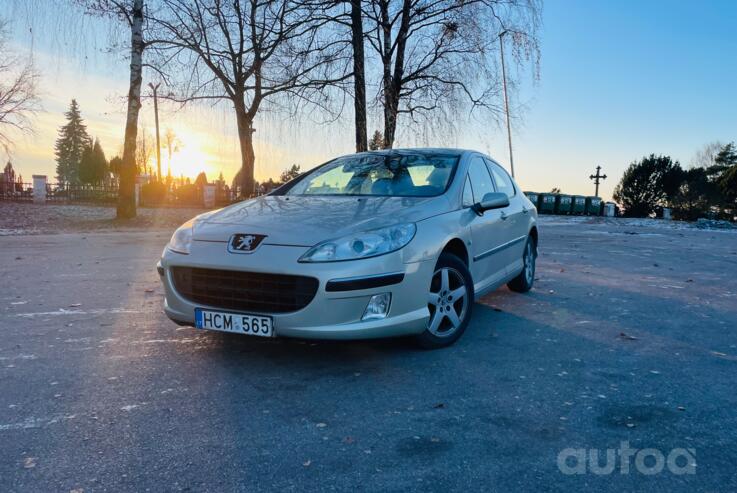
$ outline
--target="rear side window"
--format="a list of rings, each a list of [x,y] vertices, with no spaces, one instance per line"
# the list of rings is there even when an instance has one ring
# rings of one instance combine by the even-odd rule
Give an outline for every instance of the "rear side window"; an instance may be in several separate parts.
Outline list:
[[[501,167],[492,162],[486,161],[492,174],[497,190],[500,192],[506,193],[509,198],[513,197],[515,194],[515,190],[510,177]]]
[[[468,175],[471,182],[473,193],[474,202],[477,203],[481,201],[485,194],[494,192],[495,188],[488,170],[482,159],[478,157],[474,157],[469,167]]]

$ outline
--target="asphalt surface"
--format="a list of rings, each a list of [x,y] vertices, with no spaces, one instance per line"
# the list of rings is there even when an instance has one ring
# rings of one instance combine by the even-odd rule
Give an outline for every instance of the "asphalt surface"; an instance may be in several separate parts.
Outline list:
[[[162,290],[153,266],[169,235],[165,232],[112,232],[0,237],[0,491],[300,491],[304,490],[427,491],[563,491],[589,489],[600,491],[737,491],[737,234],[608,223],[592,225],[547,219],[541,226],[541,252],[535,289],[525,296],[502,289],[477,303],[467,333],[454,347],[435,351],[419,351],[407,339],[342,343],[255,339],[176,327],[161,312]],[[651,475],[637,467],[635,456],[615,460],[613,472],[599,475],[577,454],[559,469],[559,455],[571,448],[597,451],[603,465],[608,450],[619,451],[623,441],[632,449],[655,449],[665,457],[675,449],[689,449],[692,461],[682,455],[676,475],[668,466]],[[658,459],[651,455],[642,465],[656,468]]]

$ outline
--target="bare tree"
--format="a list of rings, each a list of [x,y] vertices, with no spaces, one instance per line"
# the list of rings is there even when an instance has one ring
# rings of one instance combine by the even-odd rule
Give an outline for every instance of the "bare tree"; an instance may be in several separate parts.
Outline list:
[[[138,132],[136,144],[135,159],[135,165],[138,174],[144,174],[149,172],[150,168],[150,164],[155,152],[155,137],[143,130]]]
[[[167,176],[171,176],[171,162],[174,151],[178,148],[179,140],[175,132],[171,128],[167,128],[164,135],[164,144],[167,150],[168,162]]]
[[[367,129],[366,84],[364,41],[363,14],[361,4],[361,0],[349,0],[350,6],[350,20],[349,24],[351,31],[351,43],[353,54],[352,58],[353,62],[353,82],[354,116],[356,147],[356,152],[363,152],[368,150]]]
[[[141,106],[140,98],[143,67],[143,53],[147,44],[144,40],[144,11],[147,3],[156,0],[59,0],[55,3],[48,0],[16,0],[12,2],[24,9],[26,17],[35,20],[44,16],[48,19],[54,19],[54,29],[48,29],[51,35],[63,40],[62,45],[70,45],[77,49],[85,50],[85,37],[77,21],[81,13],[125,24],[130,31],[129,59],[130,65],[130,78],[127,96],[127,110],[124,141],[124,150],[119,172],[119,185],[117,211],[117,218],[131,218],[136,216],[135,193],[135,154],[138,116]],[[120,29],[111,29],[112,38],[117,38]]]
[[[368,150],[368,131],[366,123],[366,62],[364,58],[363,43],[363,13],[361,9],[361,0],[351,0],[351,46],[353,46],[353,106],[356,129],[356,152],[362,152]]]
[[[160,0],[161,7],[150,13],[150,22],[156,33],[156,42],[161,43],[156,64],[174,76],[167,78],[175,93],[168,98],[183,103],[195,101],[228,102],[235,111],[241,155],[241,194],[247,196],[253,193],[255,156],[253,143],[254,121],[263,109],[285,110],[293,115],[305,103],[327,110],[331,102],[322,96],[323,92],[334,84],[350,77],[350,71],[334,70],[334,63],[345,59],[343,53],[344,41],[335,38],[333,30],[321,29],[331,21],[322,14],[322,7],[318,1],[210,0]],[[284,102],[293,103],[281,107]]]
[[[136,216],[135,192],[136,162],[136,144],[138,129],[138,117],[141,107],[141,88],[144,63],[143,59],[144,51],[147,44],[144,40],[144,0],[74,0],[79,4],[90,14],[117,19],[124,23],[130,30],[130,69],[129,88],[127,96],[127,108],[122,165],[119,171],[119,182],[117,212],[117,218],[132,218]]]
[[[350,75],[353,80],[353,84],[351,97],[354,103],[354,123],[356,152],[366,151],[368,146],[367,131],[366,80],[363,19],[362,0],[329,0],[322,3],[324,10],[322,15],[337,26],[339,33],[346,31],[349,39],[346,39],[346,45],[350,46],[352,52],[351,57],[352,63],[351,72],[345,75]]]
[[[724,146],[723,142],[715,141],[705,144],[702,148],[697,151],[691,160],[691,166],[694,167],[707,168],[714,165],[717,156]]]
[[[31,118],[39,108],[39,102],[37,90],[38,75],[30,58],[24,59],[11,51],[7,44],[8,22],[0,18],[0,147],[4,148],[6,152],[10,149],[12,142],[12,132],[18,132],[22,133],[31,131]]]
[[[384,128],[384,148],[391,148],[395,140],[399,114],[406,114],[414,121],[423,116],[437,120],[439,112],[467,107],[471,110],[482,108],[495,115],[501,110],[498,102],[499,82],[493,53],[500,33],[506,31],[512,35],[515,59],[531,61],[536,65],[539,57],[538,41],[536,36],[539,19],[539,0],[369,0],[363,11],[367,21],[367,41],[379,57],[382,72],[379,98],[383,110]]]

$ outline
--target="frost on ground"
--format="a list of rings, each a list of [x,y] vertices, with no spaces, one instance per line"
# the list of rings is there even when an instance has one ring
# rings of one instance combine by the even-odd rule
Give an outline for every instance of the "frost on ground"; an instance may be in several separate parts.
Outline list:
[[[587,216],[570,216],[548,215],[539,215],[538,220],[539,224],[546,227],[553,226],[568,226],[576,224],[592,226],[613,226],[619,228],[633,228],[631,229],[645,228],[699,231],[697,230],[720,231],[737,232],[737,226],[732,225],[732,228],[726,228],[725,224],[732,224],[725,221],[712,221],[700,220],[697,222],[692,222],[646,218],[601,217]],[[625,234],[628,231],[620,231]],[[634,230],[631,234],[637,234]]]
[[[203,212],[203,209],[181,208],[138,208],[138,217],[131,220],[116,220],[116,208],[105,206],[46,204],[0,202],[0,236],[69,232],[78,232],[99,230],[148,229],[173,229],[189,219]]]

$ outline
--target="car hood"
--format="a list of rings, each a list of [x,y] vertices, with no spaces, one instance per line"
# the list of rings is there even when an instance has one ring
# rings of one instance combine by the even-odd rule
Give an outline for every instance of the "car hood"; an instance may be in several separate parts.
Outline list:
[[[263,196],[258,198],[242,202],[208,214],[195,224],[193,239],[208,241],[227,241],[233,233],[242,233],[266,235],[265,244],[274,244],[300,246],[311,246],[322,241],[361,231],[370,230],[401,223],[414,222],[449,211],[449,204],[446,197],[349,197]]]

